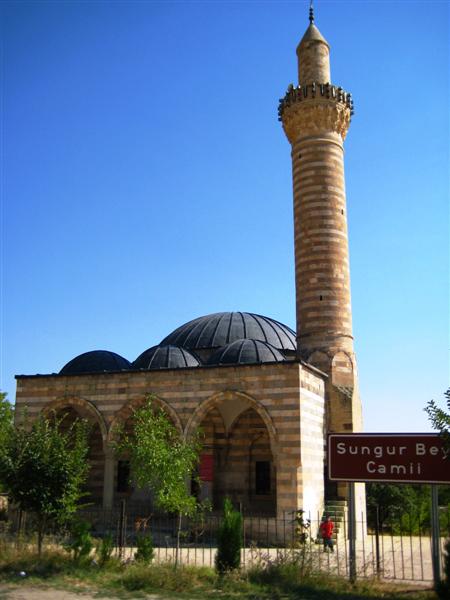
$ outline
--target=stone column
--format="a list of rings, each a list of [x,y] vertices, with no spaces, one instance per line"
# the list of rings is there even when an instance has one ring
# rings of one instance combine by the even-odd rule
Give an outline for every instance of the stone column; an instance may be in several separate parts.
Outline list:
[[[115,458],[113,449],[109,446],[106,446],[105,450],[104,473],[103,496],[103,509],[112,509],[113,505],[114,497],[114,484],[115,462]]]

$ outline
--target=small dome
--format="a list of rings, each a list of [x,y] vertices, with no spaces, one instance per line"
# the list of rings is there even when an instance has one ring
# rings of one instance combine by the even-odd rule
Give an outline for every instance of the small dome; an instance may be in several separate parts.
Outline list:
[[[86,373],[90,373],[129,370],[131,366],[130,362],[121,356],[113,352],[101,350],[96,350],[81,354],[70,361],[60,370],[60,375],[68,375]]]
[[[251,339],[241,339],[233,342],[216,351],[209,359],[208,364],[212,365],[251,364],[259,363],[280,362],[286,360],[282,353],[269,343]]]
[[[191,367],[196,367],[200,364],[197,358],[191,353],[183,348],[173,345],[153,346],[141,354],[132,364],[132,368],[137,369],[146,369],[150,370],[163,369],[169,369]]]
[[[267,317],[247,312],[223,312],[208,315],[195,319],[181,326],[171,333],[162,341],[160,345],[173,344],[191,350],[212,349],[219,348],[238,340],[246,339],[257,340],[268,343],[282,351],[296,351],[296,339],[295,332],[285,325]]]

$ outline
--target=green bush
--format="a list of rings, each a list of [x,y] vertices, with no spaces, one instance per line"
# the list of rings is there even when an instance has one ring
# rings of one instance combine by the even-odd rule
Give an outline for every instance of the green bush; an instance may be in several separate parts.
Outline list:
[[[154,550],[152,538],[149,532],[147,535],[141,535],[137,537],[137,551],[134,555],[135,560],[142,563],[149,564],[152,560],[154,556]]]
[[[113,550],[114,549],[113,538],[111,534],[107,534],[98,544],[96,551],[99,563],[102,566],[109,562],[112,556]]]
[[[64,546],[67,552],[72,553],[74,561],[79,562],[89,557],[94,545],[93,539],[90,533],[90,527],[89,523],[82,521],[75,521],[70,528],[71,538],[70,542]]]
[[[241,558],[242,536],[242,515],[234,509],[230,500],[227,497],[224,502],[224,510],[223,519],[218,531],[218,548],[215,563],[217,571],[222,574],[240,567]]]

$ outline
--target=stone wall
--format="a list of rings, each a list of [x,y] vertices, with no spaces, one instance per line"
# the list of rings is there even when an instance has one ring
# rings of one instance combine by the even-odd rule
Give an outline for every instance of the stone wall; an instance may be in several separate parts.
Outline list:
[[[115,497],[114,484],[117,473],[117,464],[110,445],[116,424],[125,422],[135,408],[144,402],[148,394],[154,394],[168,413],[175,425],[186,435],[207,422],[209,412],[213,423],[219,412],[224,424],[224,435],[242,437],[245,428],[255,427],[263,433],[255,448],[259,457],[272,458],[273,489],[277,489],[274,503],[278,515],[301,508],[313,511],[319,510],[323,503],[324,393],[324,377],[317,371],[297,362],[225,367],[204,367],[155,371],[126,372],[63,376],[18,376],[16,405],[19,410],[26,405],[30,416],[37,415],[41,410],[60,409],[70,405],[97,425],[102,437],[104,457],[103,500],[104,506],[112,506]],[[250,421],[239,423],[239,419],[247,410]],[[252,486],[252,476],[248,470],[247,483]],[[231,454],[233,462],[238,463],[240,456]],[[305,499],[310,505],[304,508]],[[232,433],[237,424],[240,428]]]

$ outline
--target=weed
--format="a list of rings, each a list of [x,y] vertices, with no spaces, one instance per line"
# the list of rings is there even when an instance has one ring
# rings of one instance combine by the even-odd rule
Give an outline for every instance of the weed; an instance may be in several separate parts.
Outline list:
[[[111,534],[107,534],[104,538],[100,540],[96,548],[96,552],[100,566],[104,566],[108,562],[111,560],[112,554],[114,549],[114,545],[113,538]]]
[[[2,553],[2,559],[0,562],[0,576],[3,578],[17,578],[19,573],[24,573],[27,578],[33,576],[44,579],[48,579],[60,574],[70,572],[71,565],[71,561],[69,557],[61,552],[49,551],[43,551],[39,558],[35,549],[27,548],[22,548],[18,553],[12,548],[6,553]]]
[[[0,580],[18,583],[25,581],[35,584],[41,582],[61,588],[88,588],[110,598],[120,597],[137,598],[141,594],[152,592],[160,593],[164,597],[209,600],[296,600],[304,598],[311,600],[437,600],[434,592],[378,583],[369,581],[359,582],[355,585],[342,578],[332,577],[316,570],[302,575],[294,556],[287,554],[278,560],[267,561],[263,567],[259,566],[247,571],[236,570],[218,576],[212,568],[183,566],[175,570],[172,563],[156,564],[147,564],[140,562],[121,564],[117,559],[111,558],[101,568],[88,561],[75,562],[68,554],[59,550],[45,551],[40,558],[31,545],[18,550],[13,544],[5,545],[0,542]],[[18,576],[21,571],[27,574],[23,579]]]
[[[179,567],[176,571],[171,563],[161,565],[153,565],[149,567],[138,564],[134,564],[129,566],[120,581],[121,585],[127,590],[131,591],[144,590],[148,591],[161,590],[175,592],[191,592],[197,589],[206,587],[210,584],[215,582],[216,578],[213,570],[205,567]]]

